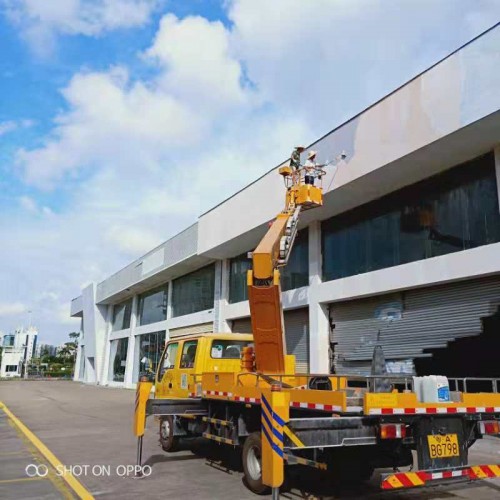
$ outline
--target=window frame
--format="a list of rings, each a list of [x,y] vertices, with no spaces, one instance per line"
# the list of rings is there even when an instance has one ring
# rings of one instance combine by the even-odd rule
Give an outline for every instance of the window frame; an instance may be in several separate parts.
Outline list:
[[[243,348],[249,346],[255,342],[252,340],[230,340],[212,339],[210,346],[210,358],[218,360],[236,360],[241,359],[241,353]],[[220,358],[212,356],[212,350],[215,342],[226,342],[230,345],[226,345],[225,348],[229,347],[235,344],[246,344],[240,346],[240,354],[237,358],[231,357],[220,357]]]
[[[178,368],[181,370],[194,369],[197,360],[199,341],[199,339],[187,339],[182,342],[182,347],[181,354],[179,358],[179,363]],[[195,353],[192,362],[192,366],[183,366],[183,357],[187,354],[187,350],[191,345],[195,345],[196,347]]]

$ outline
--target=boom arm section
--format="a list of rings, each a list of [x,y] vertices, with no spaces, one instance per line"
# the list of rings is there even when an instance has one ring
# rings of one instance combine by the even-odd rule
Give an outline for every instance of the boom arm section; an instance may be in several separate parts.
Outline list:
[[[286,265],[291,252],[297,231],[297,226],[301,208],[311,208],[322,205],[322,188],[304,182],[304,172],[302,168],[293,171],[288,167],[282,167],[279,173],[284,177],[287,190],[285,208],[275,219],[252,255],[252,269],[248,271],[247,280],[252,327],[254,339],[256,368],[258,372],[267,373],[285,373],[286,348],[279,268]]]

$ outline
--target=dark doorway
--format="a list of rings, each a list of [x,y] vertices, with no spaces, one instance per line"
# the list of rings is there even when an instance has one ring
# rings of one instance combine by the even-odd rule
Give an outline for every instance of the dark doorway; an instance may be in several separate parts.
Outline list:
[[[496,314],[482,319],[483,331],[480,335],[459,339],[450,343],[446,349],[431,350],[432,358],[415,359],[415,367],[417,375],[444,375],[448,377],[477,377],[500,378],[500,307]],[[481,384],[481,387],[474,387],[474,391],[479,390],[491,390],[491,384]]]

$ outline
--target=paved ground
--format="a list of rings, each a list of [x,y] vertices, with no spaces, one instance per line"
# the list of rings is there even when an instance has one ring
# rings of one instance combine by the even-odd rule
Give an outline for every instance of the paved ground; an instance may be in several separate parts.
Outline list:
[[[150,421],[144,444],[144,460],[153,467],[149,478],[135,479],[126,475],[120,466],[133,465],[135,461],[136,443],[132,433],[132,416],[135,395],[133,391],[87,386],[71,382],[55,381],[0,381],[0,399],[55,455],[66,467],[73,466],[75,475],[95,498],[112,498],[129,499],[143,497],[150,499],[169,498],[210,499],[257,499],[245,488],[235,457],[223,457],[214,454],[213,448],[200,448],[197,455],[188,450],[172,454],[165,454],[158,445],[155,421]],[[51,465],[48,479],[12,482],[8,479],[26,479],[25,468],[29,463],[45,462],[28,440],[22,438],[5,416],[0,421],[0,499],[37,498],[71,498],[71,493]],[[377,487],[377,477],[371,483],[359,485],[355,489],[332,492],[321,477],[311,475],[306,471],[294,468],[299,478],[292,479],[292,490],[282,494],[282,498],[329,498],[410,500],[421,499],[433,500],[460,499],[488,500],[500,497],[500,481],[482,481],[471,485],[461,484],[449,487],[401,492],[381,493]],[[478,442],[472,449],[470,463],[500,463],[500,440],[489,439]],[[76,466],[90,466],[87,474]]]

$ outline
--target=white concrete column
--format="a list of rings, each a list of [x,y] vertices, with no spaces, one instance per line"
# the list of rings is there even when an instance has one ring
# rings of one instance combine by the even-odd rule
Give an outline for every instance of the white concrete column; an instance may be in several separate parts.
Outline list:
[[[495,165],[496,173],[497,189],[499,205],[500,208],[500,145],[499,145],[494,148]]]
[[[74,369],[74,373],[73,380],[76,381],[80,381],[79,379],[80,371],[80,367],[82,360],[82,346],[79,344],[77,348],[77,352],[75,362]]]
[[[226,309],[228,305],[229,295],[229,260],[225,259],[216,263],[216,277],[215,300],[214,309],[215,307],[214,330],[216,332],[229,332],[230,328],[228,323],[226,320]]]
[[[80,334],[78,340],[77,351],[76,355],[73,380],[75,381],[83,381],[83,378],[80,380],[80,375],[81,369],[80,371],[82,360],[82,344],[84,343],[83,320],[83,315],[80,321],[80,328],[79,330]]]
[[[167,302],[167,308],[166,319],[168,320],[172,318],[173,316],[172,304],[173,288],[173,281],[168,282]],[[168,331],[167,334],[168,336]]]
[[[102,385],[107,385],[109,382],[109,372],[110,340],[110,336],[112,329],[113,305],[108,305],[106,324],[106,328],[105,335],[103,352],[102,369],[101,376],[99,382]]]
[[[310,285],[309,290],[309,329],[310,373],[329,373],[330,364],[329,357],[329,326],[328,307],[319,302],[318,297],[317,290],[322,281],[321,227],[321,223],[318,220],[309,225],[309,281]]]
[[[138,295],[134,295],[132,302],[132,306],[130,324],[130,330],[128,344],[126,366],[124,381],[124,386],[130,388],[135,386],[135,382],[133,379],[135,361],[136,353],[135,355],[136,346],[137,342],[136,341],[135,331],[137,326],[138,318],[138,303],[139,305]]]
[[[313,221],[308,228],[308,237],[309,245],[308,243],[309,263],[309,286],[319,285],[322,281],[322,265],[321,242],[321,223],[318,221]]]
[[[229,331],[229,326],[225,319],[224,309],[228,302],[228,263],[226,259],[215,263],[214,305],[214,332],[225,332]]]

